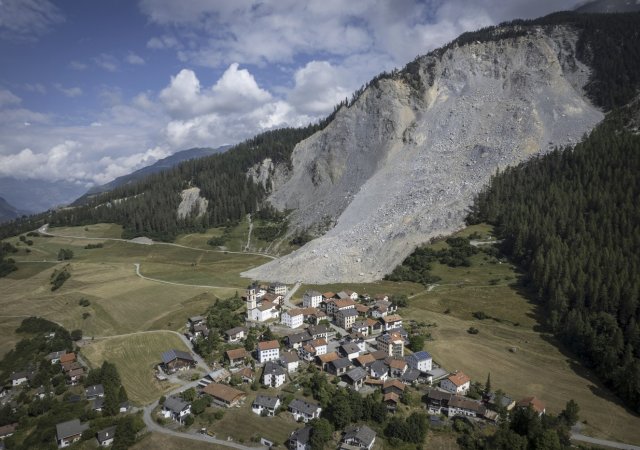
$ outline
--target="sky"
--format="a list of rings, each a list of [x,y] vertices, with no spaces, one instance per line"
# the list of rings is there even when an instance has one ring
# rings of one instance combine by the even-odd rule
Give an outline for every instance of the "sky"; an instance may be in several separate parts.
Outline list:
[[[454,39],[463,32],[513,19],[538,17],[560,9],[571,9],[576,0],[276,0],[0,0],[0,176],[70,182],[87,187],[105,183],[182,149],[235,144],[262,131],[279,127],[304,125],[328,115],[335,105],[380,72],[402,67],[415,58]]]

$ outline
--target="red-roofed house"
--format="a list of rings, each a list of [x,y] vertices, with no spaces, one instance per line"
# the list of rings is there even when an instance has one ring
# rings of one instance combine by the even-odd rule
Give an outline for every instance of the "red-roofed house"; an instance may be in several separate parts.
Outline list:
[[[445,379],[440,382],[440,387],[445,390],[452,393],[456,394],[465,395],[470,387],[470,383],[471,379],[467,375],[460,371],[451,375]]]

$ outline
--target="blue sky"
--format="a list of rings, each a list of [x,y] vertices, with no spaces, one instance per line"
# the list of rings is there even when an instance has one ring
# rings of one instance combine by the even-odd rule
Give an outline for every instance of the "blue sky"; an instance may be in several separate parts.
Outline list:
[[[361,0],[357,1],[247,0],[222,1],[212,0],[0,0],[0,175],[25,179],[66,180],[86,187],[107,182],[184,148],[233,144],[271,127],[304,125],[328,114],[334,105],[379,72],[403,66],[413,58],[447,42],[466,31],[518,17],[537,17],[561,8],[570,9],[575,1],[481,0]]]

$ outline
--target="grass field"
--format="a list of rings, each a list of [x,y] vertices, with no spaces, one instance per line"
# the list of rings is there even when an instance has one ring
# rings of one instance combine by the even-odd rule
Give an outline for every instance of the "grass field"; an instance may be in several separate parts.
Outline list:
[[[211,443],[207,443],[189,439],[185,439],[159,433],[147,433],[140,441],[130,448],[130,450],[156,450],[160,449],[165,450],[183,450],[187,449],[192,450],[229,450],[229,447],[219,445]]]
[[[188,350],[180,338],[174,333],[163,331],[147,333],[97,340],[82,348],[81,353],[93,367],[98,367],[106,360],[116,365],[124,386],[131,401],[139,405],[147,404],[157,399],[174,386],[166,382],[159,382],[154,376],[154,368],[160,361],[161,353],[169,349]]]

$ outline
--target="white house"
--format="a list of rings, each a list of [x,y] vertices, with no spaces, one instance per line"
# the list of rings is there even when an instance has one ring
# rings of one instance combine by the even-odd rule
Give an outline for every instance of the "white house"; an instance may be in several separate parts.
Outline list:
[[[304,310],[297,308],[293,308],[282,313],[281,318],[281,323],[290,328],[298,328],[302,326],[304,322]]]
[[[402,319],[400,315],[395,314],[393,315],[388,315],[381,318],[382,321],[384,326],[384,330],[387,331],[393,330],[397,328],[401,328],[402,326]]]
[[[448,417],[460,416],[473,417],[481,417],[485,414],[486,409],[480,401],[474,400],[459,395],[455,395],[450,398],[448,405],[447,414]]]
[[[269,292],[278,295],[285,296],[287,292],[287,287],[284,283],[278,282],[274,282],[276,283],[271,283],[268,290]]]
[[[104,429],[96,433],[96,438],[100,446],[107,447],[113,444],[114,438],[115,436],[116,426],[112,426]]]
[[[277,340],[258,342],[258,362],[263,363],[270,361],[278,360],[280,356],[279,347],[279,343]]]
[[[326,309],[328,315],[334,315],[338,311],[349,309],[355,309],[356,303],[349,298],[344,299],[331,299],[326,302]]]
[[[424,351],[420,351],[408,356],[405,359],[409,367],[416,369],[422,372],[427,372],[432,370],[432,357],[428,352]]]
[[[271,361],[269,361],[265,364],[262,381],[264,385],[272,387],[278,387],[282,385],[286,382],[286,373],[284,369],[279,365]]]
[[[278,397],[274,397],[261,395],[258,395],[252,404],[252,412],[259,415],[274,416],[281,403],[280,399]]]
[[[191,405],[178,397],[171,396],[166,398],[162,406],[162,409],[160,413],[164,418],[169,418],[181,423],[185,416],[191,413]]]
[[[290,402],[289,406],[289,410],[292,414],[296,421],[303,420],[305,423],[312,419],[319,418],[321,413],[322,409],[319,404],[312,403],[299,399],[295,399]]]
[[[283,352],[280,356],[280,363],[289,373],[297,371],[299,366],[299,358],[297,353],[293,351]]]
[[[349,290],[345,290],[341,292],[343,292],[347,295],[348,295],[351,300],[356,301],[357,301],[359,297],[357,293],[353,291]]]
[[[56,427],[56,436],[58,447],[63,448],[67,447],[80,440],[83,431],[89,428],[89,424],[82,424],[77,418],[69,421],[57,424]]]
[[[11,374],[10,378],[12,382],[13,387],[21,385],[27,382],[28,382],[28,375],[30,375],[26,372],[22,371],[23,372],[15,372]]]
[[[445,390],[454,394],[465,395],[470,387],[470,379],[467,375],[460,371],[451,375],[445,379],[440,382],[440,387]]]
[[[376,434],[372,429],[365,425],[359,425],[357,426],[351,426],[346,429],[342,442],[345,444],[349,445],[349,448],[353,448],[371,450],[375,442]]]
[[[309,342],[301,347],[299,351],[302,358],[306,360],[311,361],[317,356],[323,355],[327,353],[328,346],[327,342],[324,338],[320,338]]]
[[[225,336],[225,340],[229,343],[235,343],[240,341],[246,338],[248,331],[245,327],[235,327],[224,332]]]
[[[335,321],[338,326],[343,328],[348,331],[352,328],[353,325],[356,321],[358,317],[358,313],[355,308],[349,308],[351,309],[340,310],[335,313]]]
[[[310,440],[312,427],[310,426],[305,426],[305,427],[298,429],[291,433],[289,440],[288,448],[291,450],[311,450]]]
[[[264,301],[259,303],[255,308],[248,310],[249,319],[258,322],[264,322],[268,320],[275,319],[279,318],[279,312],[276,305],[273,303],[268,301]]]
[[[319,307],[322,301],[322,294],[314,290],[310,290],[305,292],[303,296],[303,306],[306,308],[310,307],[317,308]]]

